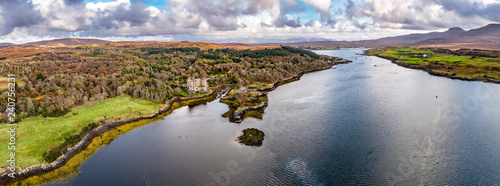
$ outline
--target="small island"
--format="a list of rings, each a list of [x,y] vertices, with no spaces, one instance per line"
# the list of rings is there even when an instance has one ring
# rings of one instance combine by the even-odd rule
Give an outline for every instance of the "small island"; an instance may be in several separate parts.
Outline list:
[[[249,128],[243,130],[243,134],[242,135],[238,137],[238,142],[248,146],[261,146],[264,139],[264,132],[261,131],[255,128]]]

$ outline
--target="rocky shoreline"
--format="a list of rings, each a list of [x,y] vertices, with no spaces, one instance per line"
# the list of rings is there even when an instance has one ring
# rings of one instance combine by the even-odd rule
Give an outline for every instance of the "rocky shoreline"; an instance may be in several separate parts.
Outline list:
[[[397,59],[389,57],[387,57],[376,55],[378,57],[389,60],[393,63],[406,68],[421,70],[425,71],[432,75],[444,77],[452,79],[454,79],[466,81],[475,81],[486,82],[491,83],[500,84],[500,81],[487,78],[483,77],[476,77],[472,78],[462,77],[456,76],[455,74],[451,74],[436,72],[432,71],[432,69],[425,68],[424,66],[417,66],[402,62],[397,62]]]
[[[143,116],[122,120],[109,122],[102,124],[88,132],[74,147],[68,148],[66,152],[55,161],[47,165],[43,165],[33,166],[26,168],[20,172],[16,173],[14,178],[9,177],[7,173],[0,175],[0,185],[7,185],[16,183],[33,176],[49,172],[61,167],[67,163],[70,159],[79,153],[86,149],[93,139],[100,136],[111,129],[130,123],[137,122],[146,119],[151,119],[164,117],[163,114],[167,114],[174,110],[183,106],[192,106],[205,103],[216,99],[218,95],[218,91],[213,91],[211,94],[199,97],[190,98],[186,99],[182,99],[178,97],[173,98],[170,102],[170,104],[163,108],[148,116]]]
[[[174,110],[183,106],[192,106],[205,103],[216,99],[219,95],[217,91],[213,91],[211,94],[199,97],[184,99],[177,97],[170,99],[170,104],[151,115],[104,123],[89,131],[75,146],[68,148],[66,152],[53,162],[47,165],[40,165],[28,167],[21,171],[16,173],[14,178],[9,177],[7,173],[0,175],[0,185],[11,185],[22,181],[33,176],[39,175],[53,171],[63,166],[72,158],[87,148],[94,138],[99,137],[106,132],[117,127],[130,123],[137,122],[143,120],[164,117],[163,114],[167,114]],[[353,62],[348,60],[340,60],[342,61],[337,61],[325,67],[301,72],[295,76],[279,80],[274,83],[272,87],[258,90],[262,92],[261,96],[266,96],[266,92],[272,91],[281,85],[298,80],[303,74],[328,69],[339,64],[343,64]],[[250,107],[239,110],[240,111],[235,110],[230,120],[237,123],[241,122],[245,113],[252,111],[263,111],[268,106],[268,102],[264,102],[260,105],[255,107]]]
[[[261,105],[253,107],[249,107],[239,110],[235,110],[232,115],[229,119],[232,122],[236,123],[240,123],[242,122],[244,118],[243,116],[247,113],[251,111],[263,111],[268,105],[268,103],[267,102],[263,102]]]

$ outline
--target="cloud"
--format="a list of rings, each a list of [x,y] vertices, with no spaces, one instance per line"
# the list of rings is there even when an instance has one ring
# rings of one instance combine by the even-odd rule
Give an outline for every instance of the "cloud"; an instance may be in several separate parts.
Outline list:
[[[500,22],[500,2],[493,3],[475,2],[464,0],[437,0],[436,3],[442,6],[445,10],[452,11],[456,13],[462,17],[467,17],[478,16],[493,21]]]
[[[327,14],[329,14],[329,11],[331,7],[332,3],[330,0],[304,0],[303,2],[306,4],[310,5],[316,9],[319,12],[326,15]]]
[[[301,7],[299,3],[298,4],[296,0],[285,0],[281,1],[283,2],[282,6],[292,10],[296,10],[301,11],[299,10],[304,10],[304,7]]]
[[[363,12],[363,7],[359,5],[357,5],[351,0],[347,0],[347,4],[345,4],[346,8],[345,12],[348,19],[354,26],[363,30],[367,28],[369,24],[368,22],[362,23],[361,23],[356,19],[359,17],[365,16],[365,14]]]
[[[345,12],[348,19],[354,19],[358,17],[364,16],[365,14],[363,12],[363,7],[359,5],[357,5],[351,0],[347,0],[347,4],[345,4],[346,8],[346,10]]]
[[[64,4],[71,6],[75,5],[79,5],[84,4],[83,0],[64,0]]]
[[[285,16],[284,15],[279,17],[273,21],[274,26],[281,27],[282,27],[286,26],[295,28],[303,26],[302,25],[300,22],[300,18],[298,18],[294,20],[289,19]]]
[[[303,26],[300,22],[300,17],[299,17],[295,19],[291,19],[287,17],[288,11],[291,10],[297,11],[304,10],[304,7],[302,7],[294,0],[285,0],[280,8],[280,15],[276,18],[273,20],[272,24],[277,27],[281,28],[286,26],[295,28]]]
[[[265,11],[271,11],[277,7],[279,7],[279,0],[246,0],[242,1],[234,0],[223,0],[219,1],[207,0],[192,0],[187,2],[187,9],[189,12],[199,14],[211,27],[217,31],[222,31],[235,30],[242,25],[238,25],[238,17],[241,15],[255,15]]]
[[[34,9],[34,6],[30,3],[26,1],[22,0],[2,0],[0,3],[0,35],[5,35],[9,34],[13,32],[15,28],[22,27],[29,27],[41,23],[44,19],[40,14],[40,12]]]
[[[0,0],[0,41],[5,42],[18,42],[30,40],[67,37],[110,38],[114,40],[129,38],[133,40],[160,38],[164,40],[188,39],[214,41],[244,40],[265,41],[271,39],[280,39],[304,37],[344,40],[363,39],[371,39],[401,33],[436,30],[458,26],[465,28],[474,28],[493,22],[500,22],[500,3],[496,0],[420,0],[416,1],[396,0],[347,0],[343,2],[328,0],[172,0],[163,7],[150,6],[146,0],[107,0],[103,2],[96,0],[89,1],[77,0]]]
[[[330,0],[304,0],[303,2],[313,7],[320,15],[320,20],[325,26],[329,26],[334,27],[337,22],[336,20],[332,19],[330,12],[330,9],[332,5],[332,1]]]
[[[141,3],[137,3],[133,4],[127,3],[120,3],[120,4],[112,9],[103,9],[105,10],[95,12],[95,15],[92,19],[92,24],[93,28],[102,29],[108,29],[115,28],[115,29],[119,28],[126,23],[130,26],[133,27],[137,26],[141,26],[147,22],[151,19],[150,13],[146,6]]]
[[[485,6],[483,3],[474,2],[469,0],[433,0],[411,1],[387,0],[365,0],[365,5],[363,10],[363,14],[372,17],[372,19],[383,27],[396,28],[417,28],[428,29],[445,28],[457,26],[468,27],[475,27],[484,25],[492,21],[499,21],[499,16],[498,11],[488,11],[491,9],[489,8],[498,10],[498,3],[489,4]]]

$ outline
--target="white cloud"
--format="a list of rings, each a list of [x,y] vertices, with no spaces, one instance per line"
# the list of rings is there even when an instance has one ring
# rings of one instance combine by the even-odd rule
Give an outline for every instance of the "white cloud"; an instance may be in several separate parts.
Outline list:
[[[327,0],[227,0],[171,0],[165,10],[129,0],[118,0],[107,2],[65,4],[65,0],[34,0],[0,4],[0,42],[9,42],[20,43],[42,39],[69,37],[86,37],[116,40],[156,40],[165,41],[178,39],[187,40],[222,41],[276,41],[289,38],[300,37],[346,40],[370,39],[414,32],[425,32],[444,29],[448,27],[459,26],[471,28],[485,25],[500,17],[499,11],[493,11],[499,4],[498,0],[455,0],[475,8],[471,9],[455,6],[452,0],[428,0],[414,1],[392,0],[364,0],[364,6],[357,1],[350,1],[346,4]],[[301,1],[317,11],[315,12],[307,11],[296,2]],[[342,10],[332,12],[332,5]],[[25,9],[25,11],[13,11],[9,9]],[[320,13],[320,19],[310,18],[316,16]],[[343,12],[341,15],[335,12]],[[317,14],[312,16],[307,14]]]
[[[303,0],[304,3],[312,6],[317,10],[323,12],[329,12],[329,10],[332,4],[331,0]]]
[[[458,11],[451,9],[444,9],[443,4],[435,1],[428,0],[420,1],[382,0],[365,0],[364,14],[371,17],[382,25],[391,28],[403,28],[426,29],[435,29],[458,26],[466,27],[467,28],[481,26],[491,22],[477,15],[462,16],[456,12]]]

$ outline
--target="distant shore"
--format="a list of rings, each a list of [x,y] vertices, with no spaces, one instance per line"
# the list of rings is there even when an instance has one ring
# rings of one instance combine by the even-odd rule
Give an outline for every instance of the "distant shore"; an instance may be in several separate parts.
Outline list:
[[[392,58],[378,55],[374,55],[376,56],[385,59],[389,60],[393,63],[398,65],[399,66],[407,68],[420,70],[428,72],[431,75],[445,77],[447,78],[460,80],[467,81],[475,81],[486,82],[491,83],[500,84],[500,81],[482,77],[466,78],[468,77],[460,77],[453,74],[444,73],[436,72],[431,69],[426,68],[423,66],[417,66],[402,62],[398,62],[397,59]]]
[[[383,48],[370,49],[363,52],[366,55],[375,56],[389,60],[393,63],[403,67],[425,71],[432,75],[467,81],[478,81],[492,83],[500,83],[500,52],[496,51],[469,49],[452,50],[435,48],[421,48],[399,47],[387,47]]]

